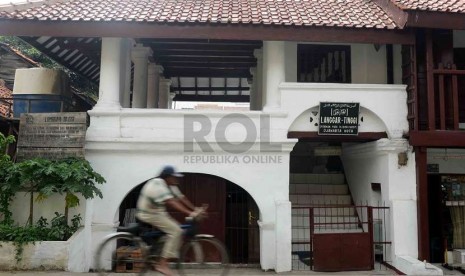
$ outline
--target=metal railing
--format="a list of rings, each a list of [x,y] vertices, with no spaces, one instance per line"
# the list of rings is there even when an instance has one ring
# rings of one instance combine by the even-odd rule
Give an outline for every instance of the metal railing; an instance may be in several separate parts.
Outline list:
[[[374,260],[379,263],[391,263],[390,256],[390,249],[391,243],[388,231],[390,222],[389,207],[382,205],[375,206],[361,205],[325,204],[316,203],[305,206],[297,206],[292,208],[292,257],[294,270],[312,270],[314,253],[314,241],[315,235],[322,234],[368,233],[373,250]],[[384,267],[380,265],[379,268]]]

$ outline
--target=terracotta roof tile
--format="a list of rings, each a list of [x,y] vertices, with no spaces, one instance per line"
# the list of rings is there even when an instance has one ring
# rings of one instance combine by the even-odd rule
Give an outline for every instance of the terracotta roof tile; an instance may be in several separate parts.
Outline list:
[[[0,116],[6,117],[10,117],[10,107],[12,112],[12,106],[9,104],[13,104],[11,100],[0,100]],[[0,98],[11,98],[12,96],[12,91],[8,89],[5,85],[5,84],[4,80],[0,80]]]
[[[145,21],[154,23],[161,22],[186,23],[192,22],[212,23],[289,25],[350,27],[363,28],[377,28],[396,29],[396,25],[383,10],[371,1],[362,0],[262,0],[144,0],[60,0],[54,3],[46,1],[41,5],[9,7],[0,10],[0,19],[5,19],[69,21],[76,21],[80,20],[87,21]],[[392,0],[403,2],[408,0]]]
[[[402,9],[407,10],[433,11],[442,12],[465,13],[465,0],[390,0]]]

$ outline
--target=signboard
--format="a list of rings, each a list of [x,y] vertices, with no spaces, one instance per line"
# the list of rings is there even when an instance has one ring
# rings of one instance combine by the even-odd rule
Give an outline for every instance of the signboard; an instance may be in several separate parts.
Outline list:
[[[318,135],[358,135],[359,113],[359,103],[349,103],[327,102],[320,102],[320,113],[319,126]]]
[[[22,113],[20,119],[20,130],[18,140],[17,160],[23,160],[37,157],[41,157],[49,159],[56,159],[73,156],[84,157],[84,151],[85,135],[87,127],[87,114],[84,112],[68,112],[64,113]]]
[[[432,173],[439,173],[439,164],[427,164],[427,172]]]

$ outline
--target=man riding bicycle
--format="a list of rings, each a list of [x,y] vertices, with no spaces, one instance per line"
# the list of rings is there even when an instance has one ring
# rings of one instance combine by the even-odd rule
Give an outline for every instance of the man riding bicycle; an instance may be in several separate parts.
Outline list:
[[[136,217],[140,220],[153,226],[166,233],[166,238],[159,263],[155,267],[156,270],[165,275],[173,275],[168,265],[169,259],[175,259],[179,257],[179,251],[181,244],[182,234],[182,230],[178,222],[171,217],[166,210],[167,206],[190,217],[197,217],[205,214],[204,208],[197,208],[182,194],[178,187],[180,177],[184,177],[171,166],[165,166],[158,177],[148,180],[141,191],[137,203],[137,210]]]

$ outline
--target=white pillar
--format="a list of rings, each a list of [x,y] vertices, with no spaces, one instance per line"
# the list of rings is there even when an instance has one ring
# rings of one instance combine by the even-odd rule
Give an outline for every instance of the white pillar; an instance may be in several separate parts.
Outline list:
[[[252,77],[254,77],[254,89],[257,95],[257,99],[256,106],[257,110],[262,110],[263,106],[264,99],[263,86],[263,53],[261,49],[257,49],[259,50],[254,50],[254,56],[256,57],[257,61],[256,74]]]
[[[160,78],[159,85],[159,108],[161,108],[165,109],[169,108],[168,103],[169,105],[169,95],[170,91],[171,81],[170,79]]]
[[[285,81],[285,43],[282,41],[264,41],[263,46],[263,58],[264,82],[265,100],[264,110],[275,110],[280,108],[280,102],[279,85]]]
[[[125,40],[122,38],[110,38],[102,37],[101,55],[99,94],[99,99],[93,110],[113,110],[121,108],[120,99],[120,93],[123,88],[120,81],[117,81],[121,78],[123,71],[123,65],[126,61],[124,52],[125,46]]]
[[[148,65],[148,57],[152,55],[151,49],[147,47],[143,47],[141,44],[137,44],[132,50],[131,55],[134,66],[133,91],[132,108],[147,108],[147,87]]]
[[[155,101],[155,107],[158,108],[159,108],[160,88],[160,79],[162,78],[164,69],[163,66],[157,65],[156,68],[156,72],[157,78],[156,76],[155,91],[155,95],[154,93]]]
[[[159,79],[158,66],[154,63],[149,63],[148,67],[148,71],[147,96],[147,108],[156,108],[157,104],[158,94],[158,87]]]
[[[121,77],[122,85],[122,89],[120,94],[120,98],[121,106],[124,108],[129,108],[130,106],[130,96],[131,76],[132,78],[131,71],[131,51],[135,43],[133,39],[125,39],[125,46],[124,53],[125,57],[123,73]]]
[[[276,241],[276,266],[275,270],[277,273],[282,272],[287,272],[292,270],[292,233],[291,202],[287,200],[276,200],[276,222],[275,227],[276,235],[275,233]]]
[[[173,100],[176,95],[176,93],[172,92],[169,93],[169,98],[168,109],[174,109],[174,105]]]
[[[257,69],[258,68],[254,67],[250,69],[250,72],[252,76],[252,80],[249,82],[250,90],[250,110],[258,110],[257,102],[258,98],[257,87],[257,78],[256,80],[257,73]]]

